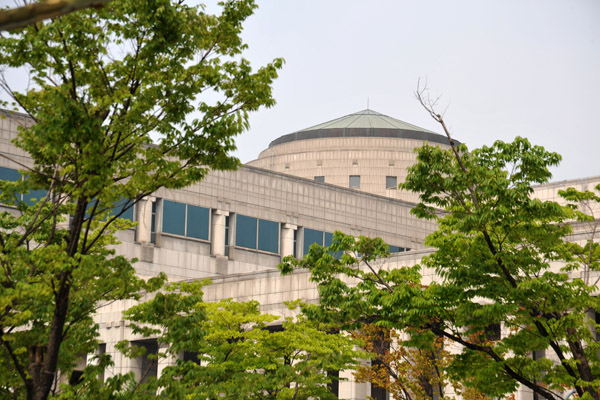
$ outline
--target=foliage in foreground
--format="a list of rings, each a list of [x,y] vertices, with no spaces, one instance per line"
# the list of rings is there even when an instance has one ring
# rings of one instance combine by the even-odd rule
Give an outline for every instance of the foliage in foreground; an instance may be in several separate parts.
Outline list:
[[[368,352],[372,362],[360,365],[354,375],[358,382],[368,382],[375,386],[385,389],[389,396],[399,400],[428,400],[436,398],[454,398],[450,394],[458,395],[464,400],[485,400],[485,397],[472,388],[468,388],[451,378],[445,370],[454,357],[444,345],[447,341],[440,337],[435,337],[431,343],[422,342],[421,347],[409,347],[404,345],[400,332],[393,329],[383,328],[373,324],[364,324],[354,334],[360,341],[362,348]]]
[[[518,137],[513,143],[497,142],[492,146],[468,152],[464,144],[447,151],[438,147],[424,146],[418,150],[418,162],[411,168],[406,182],[400,187],[420,193],[421,202],[412,212],[420,218],[435,219],[439,228],[425,240],[435,251],[416,266],[384,269],[382,258],[390,255],[382,239],[356,238],[337,232],[329,249],[313,246],[303,260],[288,259],[280,267],[285,274],[296,268],[309,268],[313,282],[318,283],[321,305],[307,310],[312,319],[345,323],[349,327],[357,327],[366,322],[401,332],[411,339],[403,344],[423,348],[437,336],[461,346],[463,350],[444,368],[450,378],[491,397],[504,396],[515,391],[519,383],[550,399],[558,399],[562,392],[572,389],[582,398],[598,399],[600,383],[599,343],[594,333],[599,327],[590,316],[594,310],[600,310],[600,302],[596,296],[600,249],[595,234],[599,219],[584,212],[598,209],[598,194],[568,190],[561,194],[575,205],[563,206],[556,202],[534,199],[532,185],[547,182],[550,177],[548,167],[557,164],[561,157]],[[568,242],[572,229],[570,222],[586,233]],[[490,328],[502,327],[502,338],[489,339]],[[422,275],[434,271],[440,280],[426,283]],[[346,253],[338,260],[330,254],[341,251]]]
[[[241,55],[246,46],[240,37],[243,22],[256,8],[254,1],[226,1],[220,15],[208,15],[201,6],[192,8],[177,0],[122,0],[109,2],[104,8],[83,10],[0,36],[1,87],[35,123],[21,128],[14,143],[34,160],[7,155],[11,168],[20,168],[26,179],[14,182],[0,181],[0,202],[14,208],[0,216],[0,397],[25,398],[39,400],[48,398],[59,370],[68,376],[78,355],[95,351],[97,328],[91,317],[101,302],[138,297],[146,291],[155,291],[165,278],[161,276],[146,282],[136,277],[130,260],[115,254],[110,246],[116,244],[115,232],[133,226],[119,218],[141,199],[160,188],[180,188],[202,179],[209,169],[234,169],[240,162],[228,154],[234,149],[233,137],[247,128],[249,112],[274,104],[270,88],[283,61],[277,60],[255,72]],[[19,92],[3,73],[13,68],[28,70],[32,81],[26,91]],[[20,200],[29,190],[36,190],[37,203],[32,205]]]
[[[133,307],[126,313],[135,332],[148,337],[157,338],[160,348],[159,354],[153,358],[161,363],[165,359],[176,360],[175,365],[165,367],[160,377],[137,386],[132,375],[111,378],[104,387],[98,387],[94,374],[98,370],[93,365],[87,372],[91,377],[75,387],[66,387],[60,399],[79,398],[100,399],[104,398],[139,399],[160,397],[172,399],[270,399],[337,399],[329,390],[332,378],[326,372],[353,368],[362,353],[354,350],[355,341],[344,335],[332,334],[332,326],[307,321],[302,315],[284,320],[281,328],[274,331],[268,327],[279,317],[260,313],[257,301],[236,302],[229,299],[214,303],[205,303],[202,299],[203,282],[172,284],[148,301]],[[139,356],[139,349],[125,341],[120,347],[131,357]],[[183,352],[193,355],[189,360],[177,359]]]

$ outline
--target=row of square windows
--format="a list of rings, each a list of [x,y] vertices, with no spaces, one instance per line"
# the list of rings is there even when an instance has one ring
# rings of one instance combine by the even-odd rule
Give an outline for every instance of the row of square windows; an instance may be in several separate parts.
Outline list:
[[[168,200],[161,200],[162,214],[162,233],[209,241],[211,212],[209,208],[201,207]],[[263,251],[271,253],[279,253],[280,222],[271,221],[235,213],[235,246],[248,249]],[[326,247],[331,245],[333,233],[304,228],[303,254],[307,254],[311,244],[316,243]],[[128,201],[124,200],[114,205],[112,215],[122,211],[120,217],[133,221],[134,217],[133,207],[123,208],[129,206]],[[23,179],[18,170],[0,167],[0,180],[15,181]],[[47,190],[33,190],[26,194],[22,194],[20,200],[32,204],[32,199],[39,199],[46,196]],[[155,242],[156,235],[157,209],[157,202],[152,202],[151,241]],[[230,225],[230,217],[226,217],[225,245],[229,247]],[[402,252],[410,249],[396,246],[390,246],[390,253]],[[296,248],[298,230],[294,234],[294,255],[296,255]],[[358,180],[358,188],[360,183],[360,176],[357,176]]]
[[[24,202],[29,205],[33,205],[35,200],[41,200],[47,196],[47,190],[40,189],[38,190],[31,190],[27,193],[18,193],[15,200],[18,202]],[[20,181],[24,178],[18,170],[2,167],[0,167],[0,180],[12,182]],[[127,206],[128,200],[124,200],[117,203],[109,215],[115,215],[117,210],[121,210],[123,206]],[[122,215],[119,217],[130,220],[133,220],[133,208],[129,207],[128,209],[124,210]],[[88,210],[93,206],[93,202],[88,205]]]
[[[231,217],[227,216],[225,220],[225,246],[229,247],[231,238],[235,238],[235,246],[243,248],[279,254],[280,223],[278,222],[239,214],[235,214],[235,233],[231,236]],[[211,222],[211,209],[162,199],[162,233],[170,234],[204,240],[209,240]],[[303,228],[303,254],[307,254],[311,244],[315,243],[327,247],[332,244],[333,233],[307,228]],[[156,230],[156,216],[158,202],[153,202],[152,207],[152,240],[154,241]],[[411,249],[390,245],[390,253],[396,253],[403,252]],[[296,252],[298,237],[298,230],[294,230],[294,255],[298,256]]]
[[[386,183],[386,189],[390,189],[394,190],[398,188],[397,177],[395,176],[386,176],[385,185]],[[360,181],[361,175],[349,175],[349,188],[360,188]],[[322,183],[325,183],[325,176],[314,176],[314,181]]]
[[[34,204],[33,199],[38,199],[44,198],[47,194],[47,190],[32,190],[28,192],[30,193],[20,194],[17,195],[17,201],[23,201],[30,205]],[[10,169],[11,168],[0,167],[0,180],[8,181],[13,182],[19,181],[23,179],[23,177],[18,170]]]

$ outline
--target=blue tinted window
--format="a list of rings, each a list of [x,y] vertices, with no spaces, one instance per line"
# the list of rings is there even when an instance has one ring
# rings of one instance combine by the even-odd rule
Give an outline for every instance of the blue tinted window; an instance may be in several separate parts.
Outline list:
[[[386,189],[398,189],[397,178],[396,176],[386,176]]]
[[[133,221],[133,207],[130,203],[130,201],[126,199],[121,200],[116,202],[115,203],[110,211],[109,217],[117,216],[115,215],[120,214],[124,207],[131,206],[118,217],[124,219]]]
[[[324,236],[324,247],[327,247],[331,246],[333,239],[333,234],[325,231]],[[335,251],[337,252],[330,252],[330,254],[334,256],[337,259],[341,259],[341,255],[344,253],[340,251]]]
[[[316,243],[322,246],[323,244],[323,232],[321,231],[305,228],[304,231],[304,236],[303,255],[307,255],[311,244]]]
[[[21,176],[19,172],[17,170],[1,167],[0,168],[0,180],[10,181],[12,182],[20,180]]]
[[[274,253],[278,253],[279,237],[279,223],[271,221],[259,219],[258,244],[258,249]]]
[[[389,247],[390,249],[390,253],[398,253],[403,252],[406,250],[402,247],[394,246],[390,245]]]
[[[249,248],[256,249],[257,237],[257,219],[255,218],[237,214],[236,219],[236,241],[235,245],[237,246]]]
[[[38,201],[46,197],[48,191],[44,190],[30,190],[29,193],[24,194],[23,199],[24,201],[30,205],[34,204],[33,200],[31,199],[35,198]]]
[[[17,170],[1,167],[0,168],[0,180],[13,182],[21,179],[21,175],[20,174]],[[16,193],[16,197],[17,203],[19,199],[20,201],[20,195]],[[0,193],[2,193],[1,190]]]
[[[180,235],[185,236],[185,221],[186,205],[182,203],[175,202],[167,200],[163,200],[163,225],[162,232]]]
[[[187,236],[200,239],[208,240],[209,234],[209,217],[210,213],[208,208],[200,207],[189,205],[187,207]]]
[[[333,234],[328,232],[325,232],[324,235],[324,247],[328,247],[331,246],[332,242]]]
[[[132,204],[131,206],[120,215],[120,218],[126,219],[132,221],[134,220],[134,208]]]

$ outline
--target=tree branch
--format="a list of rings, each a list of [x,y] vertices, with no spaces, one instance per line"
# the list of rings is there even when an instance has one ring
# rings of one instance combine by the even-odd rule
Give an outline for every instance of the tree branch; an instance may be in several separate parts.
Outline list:
[[[94,7],[102,7],[111,0],[46,0],[48,1],[28,4],[18,8],[0,11],[0,31],[6,31],[25,27],[50,18],[59,17],[85,8]]]

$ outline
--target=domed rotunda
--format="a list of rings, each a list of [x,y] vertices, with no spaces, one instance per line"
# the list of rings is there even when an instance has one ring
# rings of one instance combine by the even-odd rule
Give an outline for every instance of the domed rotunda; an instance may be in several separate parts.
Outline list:
[[[371,110],[363,110],[308,128],[282,136],[272,141],[267,149],[260,153],[259,158],[248,163],[249,165],[306,178],[325,183],[359,190],[379,195],[414,202],[418,200],[416,195],[398,189],[398,184],[406,180],[407,168],[416,162],[415,148],[427,144],[450,148],[447,137]]]

